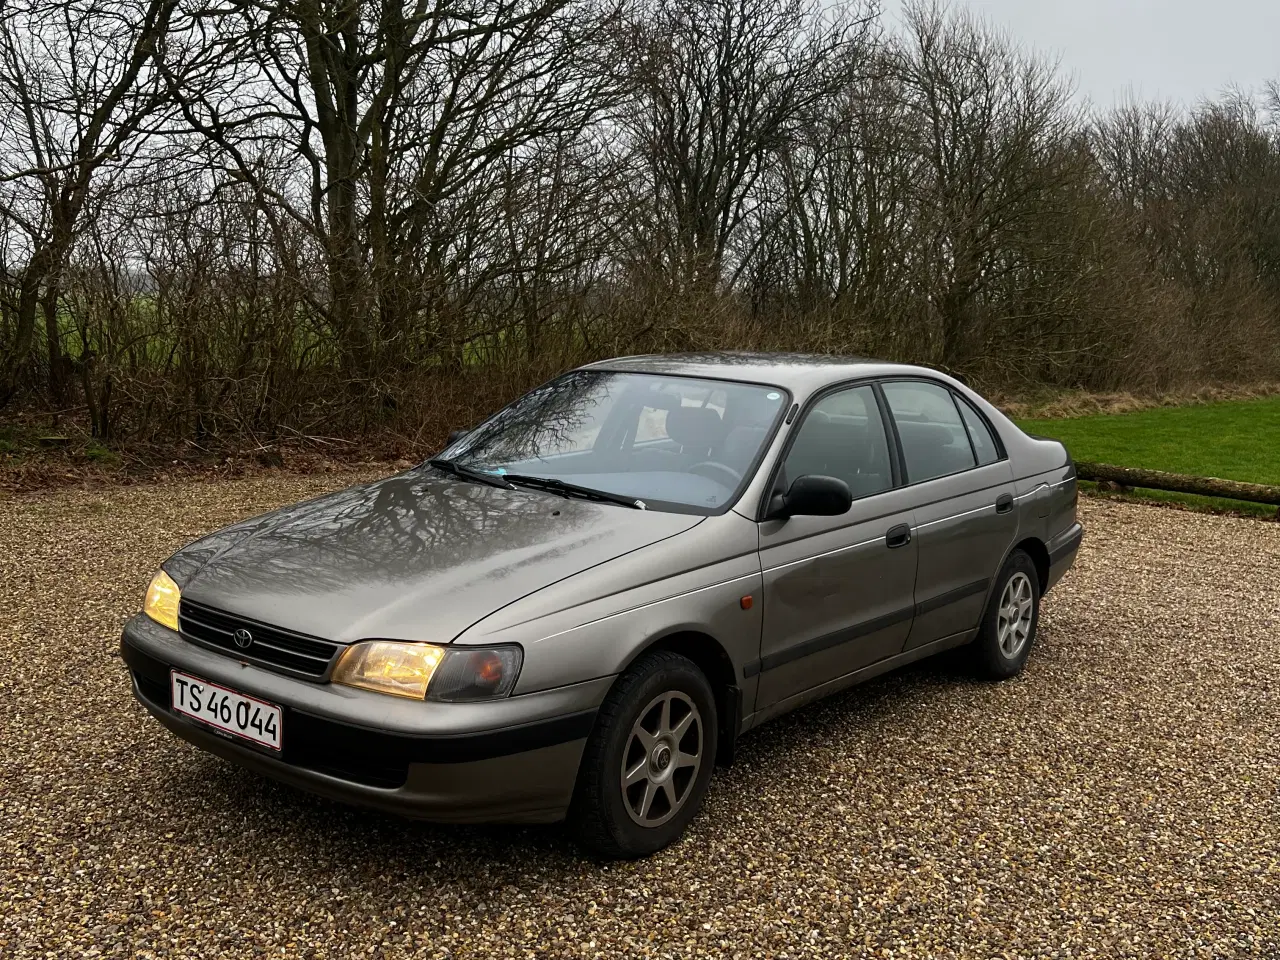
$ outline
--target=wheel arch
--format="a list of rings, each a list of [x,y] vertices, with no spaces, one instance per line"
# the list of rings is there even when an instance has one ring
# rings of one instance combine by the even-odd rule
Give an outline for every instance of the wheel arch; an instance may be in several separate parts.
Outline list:
[[[716,762],[726,766],[732,762],[742,719],[742,693],[737,681],[737,673],[732,660],[724,646],[713,636],[701,630],[689,628],[677,628],[654,637],[638,649],[618,673],[624,673],[645,654],[660,650],[676,653],[690,659],[706,676],[716,699],[718,744]]]
[[[1023,539],[1014,545],[1008,555],[1020,549],[1029,555],[1035,567],[1039,584],[1039,592],[1042,597],[1047,589],[1050,571],[1050,561],[1047,547],[1043,541],[1037,537],[1032,536]]]

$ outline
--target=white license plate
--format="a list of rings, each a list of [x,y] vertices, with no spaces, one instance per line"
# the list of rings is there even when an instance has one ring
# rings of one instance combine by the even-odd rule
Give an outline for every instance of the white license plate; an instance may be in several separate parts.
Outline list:
[[[274,705],[192,676],[171,669],[171,702],[173,710],[224,732],[276,750],[281,750],[281,709]]]

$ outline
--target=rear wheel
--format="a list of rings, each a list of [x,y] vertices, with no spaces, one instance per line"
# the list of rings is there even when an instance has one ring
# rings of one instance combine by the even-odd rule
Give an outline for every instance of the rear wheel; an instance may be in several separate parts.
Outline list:
[[[972,661],[980,674],[991,679],[1006,679],[1019,673],[1023,668],[1034,643],[1038,623],[1040,595],[1038,573],[1030,556],[1022,550],[1015,550],[1008,558],[998,578],[972,648]]]
[[[699,810],[708,788],[716,751],[717,723],[714,695],[705,676],[693,662],[673,652],[659,651],[645,655],[617,681],[601,708],[584,753],[569,819],[580,844],[598,855],[615,858],[631,858],[649,855],[676,840]]]

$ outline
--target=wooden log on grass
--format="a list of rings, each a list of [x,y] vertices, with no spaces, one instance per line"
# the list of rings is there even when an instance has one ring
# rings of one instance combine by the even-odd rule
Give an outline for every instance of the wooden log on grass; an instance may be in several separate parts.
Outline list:
[[[1109,482],[1127,486],[1222,498],[1280,506],[1280,486],[1275,486],[1204,477],[1187,476],[1160,471],[1086,462],[1076,462],[1079,479],[1101,482]]]

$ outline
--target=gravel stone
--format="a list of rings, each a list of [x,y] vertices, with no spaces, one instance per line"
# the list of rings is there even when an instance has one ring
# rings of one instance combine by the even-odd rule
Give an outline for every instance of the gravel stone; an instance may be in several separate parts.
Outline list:
[[[558,828],[463,828],[414,823],[329,803],[248,773],[175,740],[133,702],[117,648],[119,633],[158,564],[183,542],[234,520],[367,477],[348,474],[57,492],[0,499],[0,918],[1,957],[837,957],[917,958],[1280,957],[1280,525],[1096,500],[1081,501],[1088,532],[1077,567],[1045,603],[1038,643],[1024,676],[1002,684],[975,683],[946,662],[919,665],[792,714],[745,738],[735,767],[717,772],[706,808],[683,841],[646,861],[602,864],[580,857]]]

